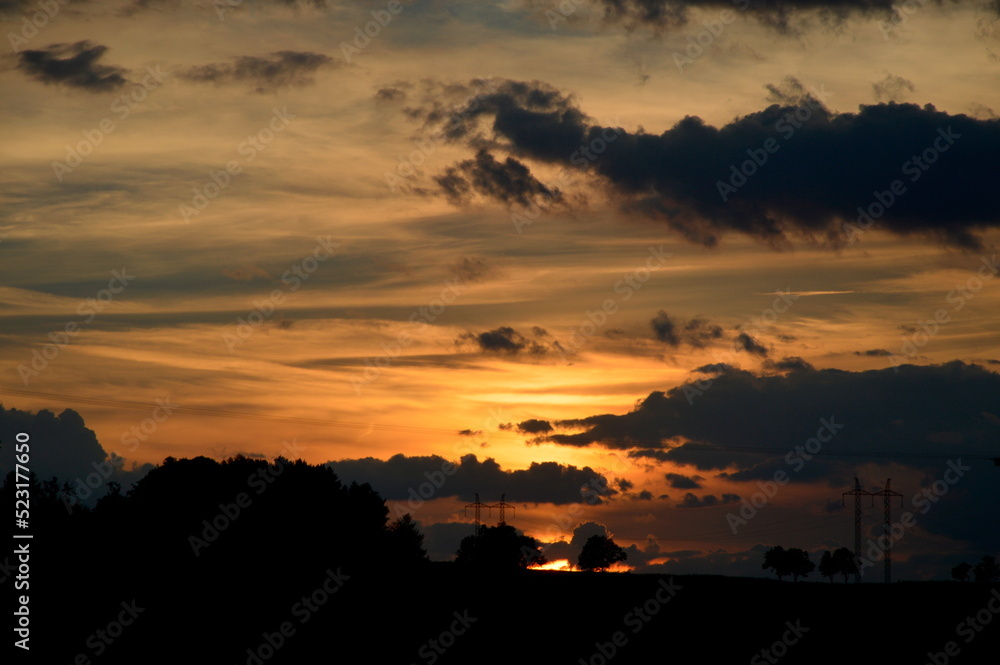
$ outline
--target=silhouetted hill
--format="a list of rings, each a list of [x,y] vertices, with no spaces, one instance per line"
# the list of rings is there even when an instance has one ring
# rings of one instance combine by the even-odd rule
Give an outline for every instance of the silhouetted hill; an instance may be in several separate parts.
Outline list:
[[[280,459],[274,464],[242,458],[221,462],[198,458],[166,461],[126,495],[110,494],[92,511],[64,507],[56,484],[33,483],[32,515],[37,534],[31,545],[31,642],[33,661],[48,664],[181,663],[232,664],[345,662],[398,663],[552,663],[771,662],[762,650],[783,663],[831,663],[848,660],[922,663],[954,643],[948,662],[992,662],[1000,636],[1000,591],[987,585],[951,582],[876,584],[779,581],[749,578],[529,571],[491,576],[450,563],[430,563],[422,558],[417,534],[393,534],[382,499],[366,485],[344,486],[330,469]],[[3,589],[12,587],[12,575],[4,573]],[[980,629],[964,622],[979,615]]]

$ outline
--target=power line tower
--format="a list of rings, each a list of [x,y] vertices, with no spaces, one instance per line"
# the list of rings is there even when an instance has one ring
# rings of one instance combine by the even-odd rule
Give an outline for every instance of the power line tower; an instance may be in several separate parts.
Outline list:
[[[465,505],[465,515],[468,516],[468,508],[474,508],[475,522],[475,536],[480,536],[483,528],[481,521],[481,509],[485,507],[490,515],[490,510],[493,506],[482,503],[479,498],[479,494],[475,492],[475,503]]]
[[[860,561],[861,557],[861,542],[862,538],[861,521],[862,514],[861,501],[861,496],[872,496],[872,494],[861,487],[859,479],[855,476],[855,487],[852,491],[842,493],[842,505],[844,505],[846,500],[846,496],[850,495],[855,497],[855,507],[854,512],[855,516],[854,543],[855,579],[855,583],[860,583],[861,571]]]
[[[885,488],[872,496],[883,496],[884,500],[884,536],[886,539],[886,543],[884,555],[884,583],[891,583],[891,558],[892,546],[891,523],[891,503],[893,497],[900,497],[902,506],[902,501],[903,495],[891,489],[891,478],[886,481]]]
[[[505,502],[505,494],[501,494],[501,502],[486,507],[491,508],[499,508],[499,525],[505,525],[505,511],[506,507],[510,507],[516,514],[516,506],[512,504]]]

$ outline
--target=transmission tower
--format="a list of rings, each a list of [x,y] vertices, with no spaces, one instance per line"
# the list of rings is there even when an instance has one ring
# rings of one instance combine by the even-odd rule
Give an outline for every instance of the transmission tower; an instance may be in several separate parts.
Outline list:
[[[855,508],[854,558],[856,570],[855,573],[855,583],[860,583],[861,572],[860,558],[861,560],[861,542],[862,538],[861,521],[862,514],[861,501],[861,496],[872,496],[872,494],[866,490],[862,489],[859,479],[855,476],[855,488],[851,491],[842,493],[842,505],[844,505],[847,495],[851,495],[855,497]]]
[[[475,502],[471,504],[467,504],[465,507],[465,515],[468,516],[468,508],[474,508],[475,522],[475,534],[477,537],[481,535],[482,528],[481,523],[481,509],[485,507],[490,515],[490,510],[493,506],[482,503],[479,498],[479,494],[475,492]]]
[[[505,507],[511,507],[512,511],[516,511],[516,506],[512,504],[505,502],[505,494],[501,494],[501,502],[486,507],[491,508],[499,508],[499,525],[505,525]]]
[[[883,496],[884,500],[884,535],[886,542],[884,557],[884,583],[891,583],[891,558],[892,546],[891,523],[891,507],[892,497],[900,497],[902,506],[902,499],[903,495],[891,489],[891,478],[886,480],[885,489],[873,494],[873,496]]]

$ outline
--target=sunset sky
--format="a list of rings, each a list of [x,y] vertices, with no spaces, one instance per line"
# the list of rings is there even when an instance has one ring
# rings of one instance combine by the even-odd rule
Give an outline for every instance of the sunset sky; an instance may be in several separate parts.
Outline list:
[[[1000,14],[988,2],[856,0],[563,0],[358,0],[354,2],[267,0],[0,0],[3,31],[0,184],[0,439],[32,427],[38,475],[80,479],[112,453],[125,459],[115,477],[130,482],[166,457],[292,456],[332,465],[342,480],[367,481],[385,497],[394,517],[409,511],[419,522],[433,558],[446,559],[471,530],[465,504],[506,498],[517,510],[506,521],[549,544],[548,557],[574,559],[587,534],[611,532],[637,570],[761,575],[762,550],[776,544],[815,551],[853,545],[852,510],[840,506],[856,475],[874,492],[889,478],[916,520],[894,547],[898,578],[942,577],[958,562],[1000,552],[996,515],[1000,470],[987,458],[1000,456],[1000,281],[997,277],[1000,74]],[[730,518],[779,471],[790,477],[744,525]],[[881,499],[864,513],[869,536],[880,534]],[[815,458],[800,455],[812,436],[823,445]],[[10,411],[64,413],[57,422]],[[881,581],[881,563],[865,579]]]

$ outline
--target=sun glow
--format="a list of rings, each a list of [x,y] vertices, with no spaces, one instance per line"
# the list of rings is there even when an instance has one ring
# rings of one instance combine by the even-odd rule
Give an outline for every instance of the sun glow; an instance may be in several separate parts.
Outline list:
[[[551,561],[544,564],[528,566],[530,570],[551,570],[569,572],[577,572],[577,569],[572,566],[568,559],[559,559],[557,560]]]

